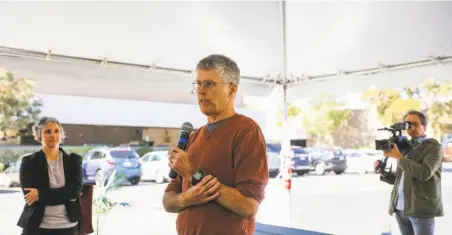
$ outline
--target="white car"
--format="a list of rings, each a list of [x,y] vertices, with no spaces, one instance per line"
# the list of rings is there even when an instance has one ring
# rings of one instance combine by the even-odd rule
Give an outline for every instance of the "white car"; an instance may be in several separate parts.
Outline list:
[[[141,181],[154,181],[160,184],[169,181],[169,175],[170,169],[168,165],[168,151],[155,151],[147,153],[141,157],[142,165],[142,174]]]
[[[6,185],[11,187],[15,187],[15,186],[19,187],[20,185],[20,168],[22,160],[23,157],[31,154],[32,153],[28,153],[20,156],[17,161],[13,163],[5,170],[6,180],[7,181]]]
[[[368,173],[375,172],[373,166],[375,162],[378,158],[375,154],[367,152],[356,150],[349,150],[345,151],[346,155],[348,168],[347,167],[347,172],[352,173],[366,174]]]
[[[281,168],[282,160],[280,157],[279,153],[273,152],[269,152],[268,150],[267,155],[268,163],[269,175],[272,177],[277,176]]]

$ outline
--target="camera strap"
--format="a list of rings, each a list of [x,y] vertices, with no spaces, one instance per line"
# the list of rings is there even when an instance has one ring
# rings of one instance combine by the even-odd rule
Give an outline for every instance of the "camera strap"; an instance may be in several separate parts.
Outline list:
[[[419,137],[411,140],[410,143],[411,141],[411,146],[410,150],[405,157],[408,157],[410,153],[417,149],[420,146],[428,139],[430,139],[425,136],[423,137]]]

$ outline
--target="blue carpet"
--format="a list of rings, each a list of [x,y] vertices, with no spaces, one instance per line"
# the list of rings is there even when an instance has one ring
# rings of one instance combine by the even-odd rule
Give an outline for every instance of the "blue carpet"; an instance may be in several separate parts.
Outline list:
[[[298,229],[282,227],[278,226],[262,224],[256,223],[256,227],[254,235],[333,235],[331,234],[321,233],[317,232]]]
[[[313,231],[303,230],[299,229],[289,228],[278,226],[256,223],[256,227],[254,235],[334,235],[332,234],[322,233]],[[383,233],[381,234],[383,235],[391,235],[391,233],[387,232]]]

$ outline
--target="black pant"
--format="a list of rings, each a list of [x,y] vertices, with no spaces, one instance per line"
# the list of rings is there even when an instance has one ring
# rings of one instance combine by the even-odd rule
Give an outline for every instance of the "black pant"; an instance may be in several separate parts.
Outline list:
[[[79,235],[79,232],[78,225],[76,226],[71,228],[61,229],[48,229],[38,228],[37,230],[33,231],[24,231],[23,230],[22,235]]]

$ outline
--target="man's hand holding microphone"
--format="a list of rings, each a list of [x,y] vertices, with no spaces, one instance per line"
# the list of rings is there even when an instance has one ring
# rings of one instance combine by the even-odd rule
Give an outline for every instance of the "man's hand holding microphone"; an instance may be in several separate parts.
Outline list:
[[[179,200],[185,207],[204,204],[210,201],[214,200],[220,196],[220,188],[221,184],[218,180],[211,175],[204,176],[199,183],[194,186],[192,186],[186,191],[180,194]],[[175,171],[180,176],[185,180],[189,180],[191,185],[192,176],[195,171],[192,166],[188,159],[187,153],[181,149],[177,147],[173,147],[169,152],[168,163],[169,167]]]

